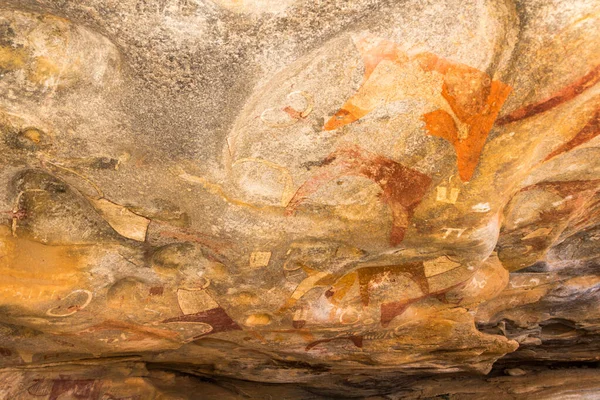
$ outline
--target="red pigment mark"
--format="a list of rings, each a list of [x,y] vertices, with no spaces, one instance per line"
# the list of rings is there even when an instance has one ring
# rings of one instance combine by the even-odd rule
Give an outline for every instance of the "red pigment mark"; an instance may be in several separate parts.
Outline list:
[[[593,86],[600,80],[600,64],[592,69],[589,73],[570,85],[562,89],[547,99],[538,103],[529,105],[516,110],[505,116],[498,119],[496,124],[502,125],[528,118],[556,107],[574,98]]]
[[[124,397],[116,397],[113,395],[109,393],[105,393],[102,398],[102,400],[142,400],[142,399],[141,395],[136,395]]]
[[[383,191],[382,200],[389,207],[392,214],[393,224],[389,242],[394,246],[402,242],[406,228],[415,209],[422,200],[431,182],[428,176],[385,157],[368,152],[356,146],[348,148],[340,149],[332,153],[321,163],[322,167],[321,172],[308,179],[298,190],[287,206],[286,213],[290,216],[304,200],[314,193],[324,184],[334,179],[344,176],[363,176],[377,183]]]
[[[406,311],[410,305],[420,300],[430,297],[434,297],[447,305],[449,302],[446,295],[449,291],[464,285],[470,280],[466,280],[458,283],[442,290],[434,292],[428,292],[424,295],[413,299],[396,301],[382,304],[380,310],[381,314],[380,321],[383,328],[387,327],[392,320]],[[459,299],[458,303],[460,303]]]
[[[199,336],[204,336],[210,334],[229,331],[241,330],[241,327],[234,321],[228,315],[223,308],[220,307],[193,314],[189,314],[164,320],[163,323],[176,322],[199,322],[206,323],[212,326],[213,329],[209,332]]]
[[[600,134],[600,109],[595,112],[595,113],[590,121],[586,125],[583,129],[578,132],[572,139],[558,148],[552,152],[546,157],[544,161],[547,161],[557,156],[591,140]]]
[[[304,327],[307,321],[305,320],[294,320],[293,319],[292,324],[295,329],[300,329]]]
[[[155,286],[157,287],[151,287],[149,290],[149,295],[152,296],[162,296],[164,292],[164,287],[160,286]]]
[[[303,119],[302,113],[289,106],[287,106],[282,110],[285,112],[293,119],[298,120]]]
[[[424,272],[423,262],[416,262],[398,266],[368,267],[357,270],[359,283],[359,289],[361,300],[364,306],[369,306],[369,285],[374,282],[386,276],[391,279],[393,279],[398,276],[408,274],[413,282],[417,283],[423,293],[429,293],[429,285]]]
[[[11,356],[12,355],[12,351],[9,349],[0,347],[0,356],[7,357]]]
[[[370,111],[355,106],[349,101],[342,106],[336,113],[333,117],[331,117],[323,127],[323,130],[328,131],[337,129],[342,126],[352,123],[367,115]]]
[[[335,340],[348,340],[352,342],[356,347],[361,348],[363,347],[363,336],[361,335],[352,335],[354,336],[338,337],[327,339],[323,339],[315,341],[311,343],[306,346],[305,351],[308,351],[320,344],[325,343],[331,342]]]
[[[385,303],[381,305],[381,319],[380,321],[383,328],[387,327],[392,320],[397,316],[405,312],[408,307],[413,303],[417,301],[422,298],[418,298],[405,301],[397,301],[393,302]]]
[[[14,219],[21,220],[27,217],[27,213],[26,210],[21,209],[17,211],[0,211],[0,213],[5,214],[9,214],[10,216],[10,218]]]
[[[48,398],[48,400],[56,400],[63,397],[61,396],[66,393],[70,399],[94,399],[99,398],[100,393],[99,392],[102,382],[90,379],[80,380],[76,380],[65,378],[53,380],[52,388]],[[31,395],[37,395],[30,392],[34,388],[35,384],[31,387],[28,390]]]
[[[596,194],[600,187],[600,180],[575,180],[573,181],[554,181],[537,183],[526,187],[520,190],[520,192],[526,192],[532,190],[543,190],[554,194],[563,198],[561,209],[556,208],[548,210],[541,211],[538,220],[544,224],[548,223],[553,224],[566,218],[570,218],[576,212],[582,209],[590,198]]]

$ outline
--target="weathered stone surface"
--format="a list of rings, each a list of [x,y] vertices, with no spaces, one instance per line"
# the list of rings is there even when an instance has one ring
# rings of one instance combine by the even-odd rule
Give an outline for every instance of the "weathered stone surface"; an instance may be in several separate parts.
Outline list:
[[[600,394],[600,276],[599,272],[600,176],[600,4],[596,1],[531,1],[242,0],[5,0],[0,6],[0,300],[0,395],[4,398],[275,398],[280,392],[297,399],[383,395],[387,398],[597,398]]]

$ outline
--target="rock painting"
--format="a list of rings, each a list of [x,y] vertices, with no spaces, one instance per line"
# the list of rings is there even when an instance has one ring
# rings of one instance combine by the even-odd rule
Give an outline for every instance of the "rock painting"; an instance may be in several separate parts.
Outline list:
[[[325,295],[333,304],[339,304],[354,285],[358,283],[361,304],[364,308],[370,305],[370,287],[378,285],[380,280],[384,279],[393,282],[399,277],[405,276],[416,284],[421,293],[421,296],[408,296],[402,292],[394,295],[405,299],[394,301],[380,301],[380,321],[382,326],[386,327],[394,317],[402,314],[411,304],[428,297],[435,297],[446,303],[445,293],[463,284],[463,281],[442,290],[431,291],[428,278],[439,275],[459,267],[461,265],[444,258],[440,260],[424,262],[417,262],[394,266],[368,267],[361,268],[341,278],[332,285]]]
[[[600,108],[594,114],[589,122],[585,126],[584,128],[577,132],[575,136],[567,142],[560,146],[549,154],[544,161],[547,161],[561,154],[569,151],[591,140],[600,134]]]
[[[400,49],[398,45],[384,39],[369,36],[356,41],[356,46],[362,56],[365,70],[362,86],[324,126],[324,130],[333,130],[356,121],[365,116],[383,103],[398,100],[408,96],[406,85],[393,76],[405,74],[408,68],[418,68],[425,72],[442,75],[441,95],[446,101],[449,108],[436,110],[423,115],[428,134],[446,139],[452,144],[456,152],[459,175],[463,181],[469,181],[473,174],[490,131],[504,103],[511,91],[509,86],[499,81],[493,80],[485,73],[465,65],[451,62],[430,53],[420,53],[410,57]]]
[[[561,1],[388,0],[211,0],[53,1],[7,0],[0,5],[0,382],[0,399],[146,399],[210,397],[317,399],[351,395],[361,398],[436,398],[489,397],[566,398],[575,392],[550,393],[540,370],[566,365],[579,372],[596,368],[600,344],[600,146],[600,2],[586,0]],[[575,381],[575,388],[589,395],[598,386],[596,377]],[[251,386],[267,380],[270,392],[258,393]],[[295,390],[294,394],[276,393],[278,382]],[[484,384],[459,390],[465,380]],[[213,381],[225,383],[206,392]]]
[[[213,329],[209,332],[203,333],[200,337],[210,333],[229,332],[227,331],[241,330],[241,327],[234,321],[230,317],[223,308],[218,307],[193,314],[189,314],[171,318],[161,321],[164,323],[184,322],[193,323],[202,323],[210,325]]]
[[[600,80],[600,65],[597,65],[589,72],[575,82],[563,88],[559,91],[543,101],[522,107],[498,119],[497,124],[502,125],[508,124],[528,118],[552,109],[573,99],[587,90],[595,86]]]
[[[427,131],[432,135],[441,137],[449,141],[455,149],[457,157],[457,165],[460,178],[464,181],[470,180],[477,166],[482,151],[490,131],[501,109],[511,90],[509,86],[498,81],[491,80],[487,74],[477,70],[460,64],[456,65],[432,55],[424,55],[421,59],[421,64],[425,71],[436,71],[444,75],[444,83],[442,89],[442,95],[447,101],[455,115],[454,119],[448,111],[438,110],[423,115]]]
[[[313,270],[305,266],[302,268],[308,276],[296,288],[279,313],[294,309],[292,321],[295,329],[302,329],[306,325],[310,307],[307,303],[297,304],[300,300],[312,290],[319,288],[322,295],[334,307],[330,313],[336,312],[338,308],[343,311],[339,318],[341,324],[352,325],[361,322],[359,309],[365,310],[370,307],[375,307],[379,309],[381,326],[386,327],[394,317],[401,315],[411,305],[421,300],[431,297],[435,298],[444,303],[450,302],[446,297],[447,292],[457,289],[467,282],[469,273],[463,277],[453,278],[456,282],[442,289],[436,282],[434,290],[430,287],[429,279],[436,279],[460,267],[460,263],[455,262],[445,257],[438,257],[437,259],[420,262],[416,262],[399,265],[362,267],[346,274],[334,273]],[[385,282],[392,285],[404,277],[417,286],[408,293],[401,292],[390,294],[382,299],[379,293],[377,303],[372,303],[370,294],[373,289],[380,286]],[[335,339],[318,340],[307,347],[309,349],[321,343],[328,342]],[[355,287],[358,294],[357,301],[353,300]],[[354,340],[344,334],[341,339]],[[354,309],[355,304],[358,309]]]
[[[287,212],[292,215],[299,205],[324,184],[342,176],[363,176],[378,184],[383,191],[382,200],[390,209],[392,216],[393,224],[390,236],[390,244],[396,246],[402,242],[412,214],[425,195],[431,183],[431,179],[426,175],[406,167],[399,163],[388,158],[370,153],[358,147],[350,147],[337,150],[321,161],[319,170],[299,188],[287,207]]]
[[[250,267],[255,268],[266,267],[269,263],[271,256],[271,252],[258,251],[256,252],[252,252],[250,256],[250,260],[249,263]]]
[[[91,203],[111,226],[115,231],[124,237],[141,242],[145,241],[147,229],[150,222],[151,221],[130,211],[127,208],[104,199],[90,199]]]
[[[101,382],[91,379],[74,379],[67,377],[52,380],[48,380],[41,379],[29,386],[27,390],[28,394],[35,397],[47,397],[48,400],[58,400],[67,396],[74,399],[91,399],[98,398],[100,394]]]
[[[421,291],[425,294],[429,293],[429,287],[422,261],[398,266],[367,267],[358,269],[356,272],[346,275],[336,282],[325,294],[333,303],[339,303],[355,283],[358,283],[361,303],[365,307],[369,305],[370,299],[369,295],[370,285],[375,284],[379,280],[383,278],[394,281],[395,277],[406,275],[415,283],[416,283]]]
[[[315,270],[308,267],[303,267],[302,270],[306,273],[307,277],[296,287],[284,306],[283,305],[279,311],[280,313],[289,309],[308,292],[317,287],[321,287],[326,286],[333,276],[330,273],[322,271]]]
[[[62,305],[58,305],[48,310],[45,314],[51,317],[67,317],[73,315],[79,311],[84,309],[89,305],[92,300],[93,296],[92,292],[88,290],[79,289],[74,291],[70,293],[62,299]],[[77,299],[78,296],[81,299]]]
[[[282,128],[290,126],[302,119],[305,119],[312,112],[314,105],[314,101],[311,95],[303,91],[295,91],[288,94],[287,97],[288,101],[293,104],[285,106],[279,110],[271,108],[266,109],[260,116],[262,122],[271,127],[278,128]],[[297,101],[299,97],[301,100]]]
[[[556,242],[569,225],[585,217],[587,209],[594,202],[594,198],[600,187],[600,180],[579,181],[547,181],[528,186],[519,191],[511,203],[507,207],[505,214],[511,228],[504,228],[502,238],[498,241],[499,257],[508,269],[517,269],[533,263],[545,260],[547,252]],[[535,214],[530,216],[524,211],[533,203],[539,204]],[[544,194],[555,196],[555,201],[548,204],[542,202]]]
[[[404,300],[394,301],[382,304],[381,307],[381,317],[380,321],[382,327],[387,327],[394,318],[404,313],[408,308],[412,304],[429,297],[433,297],[442,302],[447,304],[449,301],[446,296],[446,293],[451,291],[464,285],[466,282],[460,282],[452,286],[437,291],[429,292],[420,297]]]
[[[451,186],[451,177],[447,185],[443,185],[437,186],[436,191],[436,201],[443,202],[441,203],[455,204],[457,201],[460,193],[460,189],[456,187]]]

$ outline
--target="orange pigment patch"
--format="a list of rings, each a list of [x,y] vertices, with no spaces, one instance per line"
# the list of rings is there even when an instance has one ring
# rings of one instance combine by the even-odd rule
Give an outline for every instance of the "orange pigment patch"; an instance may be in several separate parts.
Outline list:
[[[357,42],[356,47],[360,51],[365,67],[364,79],[357,93],[347,100],[335,115],[324,124],[323,129],[327,131],[336,129],[356,121],[373,111],[362,109],[354,104],[378,64],[385,60],[401,65],[409,61],[416,61],[417,67],[426,72],[435,72],[444,76],[442,88],[440,93],[450,107],[454,116],[440,109],[424,115],[427,131],[432,135],[441,137],[451,142],[456,151],[459,174],[463,181],[469,181],[473,174],[490,131],[503,105],[511,91],[510,86],[498,81],[493,81],[486,73],[466,65],[452,62],[430,53],[420,53],[409,59],[396,43],[376,38],[368,38]],[[378,92],[375,96],[383,95]],[[457,121],[461,126],[456,126]]]
[[[341,109],[337,111],[335,115],[330,119],[325,124],[323,128],[326,131],[334,130],[338,128],[356,121],[361,118],[367,115],[371,111],[362,109],[353,105],[351,100],[350,100],[344,104]]]
[[[457,157],[457,167],[462,181],[469,181],[478,165],[480,156],[490,131],[503,104],[511,91],[510,87],[498,81],[493,81],[484,106],[479,113],[469,115],[465,107],[460,107],[456,99],[448,93],[448,89],[445,85],[442,93],[458,117],[460,121],[468,126],[467,138],[460,138],[458,129],[452,117],[446,111],[438,110],[423,115],[427,130],[431,135],[440,137],[449,141],[455,149]]]

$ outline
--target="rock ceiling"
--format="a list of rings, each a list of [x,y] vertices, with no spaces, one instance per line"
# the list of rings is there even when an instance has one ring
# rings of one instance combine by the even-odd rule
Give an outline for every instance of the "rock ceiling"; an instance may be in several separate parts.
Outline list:
[[[427,0],[388,1],[384,0],[2,0],[0,12],[0,399],[118,399],[275,398],[306,399],[360,396],[374,399],[449,398],[600,398],[600,83],[600,3],[596,0]]]

